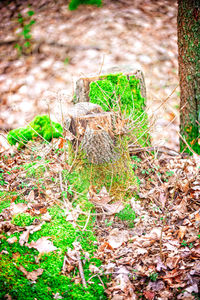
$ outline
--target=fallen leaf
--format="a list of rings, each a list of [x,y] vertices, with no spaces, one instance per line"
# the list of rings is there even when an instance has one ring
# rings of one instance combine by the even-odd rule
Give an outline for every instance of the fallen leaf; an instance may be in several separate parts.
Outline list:
[[[36,281],[39,275],[40,276],[43,272],[44,270],[40,268],[31,272],[28,272],[23,266],[19,266],[19,268],[18,269],[25,275],[27,279],[32,281]]]
[[[183,240],[184,237],[187,231],[187,227],[185,226],[180,226],[178,231],[177,234],[179,239],[182,240]]]
[[[28,230],[26,231],[25,231],[20,235],[19,240],[19,244],[22,246],[26,243],[28,242],[30,231]]]
[[[7,242],[10,244],[12,244],[18,241],[17,237],[13,236],[15,237],[9,238],[8,237]]]
[[[155,293],[150,291],[144,291],[143,294],[144,295],[146,299],[151,300],[153,300],[155,296]]]
[[[50,240],[49,242],[49,238],[51,237],[43,237],[39,239],[35,242],[33,240],[30,244],[26,243],[26,246],[30,248],[34,248],[38,250],[41,253],[47,253],[52,251],[57,250],[57,246],[56,248]]]
[[[195,215],[195,221],[199,222],[200,220],[200,215],[198,211]]]
[[[109,243],[111,247],[115,249],[120,247],[123,243],[128,241],[129,237],[128,231],[124,230],[120,231],[118,228],[114,228],[110,233],[108,239],[108,243]]]
[[[113,250],[113,248],[108,242],[104,242],[103,244],[99,246],[98,250],[99,252],[103,252],[105,249],[112,250]]]
[[[168,257],[166,260],[166,264],[169,269],[173,269],[176,268],[178,261],[179,263],[180,258],[178,257]]]
[[[89,267],[90,272],[95,274],[99,274],[100,272],[99,268],[92,264],[90,264]]]
[[[51,221],[52,218],[50,214],[48,213],[50,212],[47,212],[41,216],[41,219],[47,222]]]
[[[34,192],[34,190],[31,190],[30,192],[25,198],[28,203],[33,202],[34,202],[35,197]]]
[[[26,204],[24,203],[20,203],[14,204],[16,203],[11,203],[10,208],[9,206],[9,210],[11,213],[13,215],[25,212],[27,209],[28,208]]]
[[[119,201],[111,204],[107,204],[103,205],[103,208],[109,212],[110,214],[114,214],[118,213],[122,210],[124,209],[124,205]]]
[[[106,187],[104,187],[100,190],[99,194],[97,194],[95,188],[92,186],[90,186],[89,189],[89,200],[95,204],[95,205],[99,206],[103,206],[111,201],[112,199],[109,195],[109,194],[106,189]]]

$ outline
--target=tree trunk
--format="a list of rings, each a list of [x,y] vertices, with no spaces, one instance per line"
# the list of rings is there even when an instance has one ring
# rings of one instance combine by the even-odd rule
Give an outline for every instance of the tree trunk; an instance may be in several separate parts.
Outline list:
[[[200,154],[200,140],[199,136],[200,130],[200,0],[178,0],[178,16],[177,20],[178,32],[179,67],[180,89],[181,93],[180,100],[180,129],[181,135],[191,147],[194,151]],[[181,138],[180,143],[180,151],[189,151]]]

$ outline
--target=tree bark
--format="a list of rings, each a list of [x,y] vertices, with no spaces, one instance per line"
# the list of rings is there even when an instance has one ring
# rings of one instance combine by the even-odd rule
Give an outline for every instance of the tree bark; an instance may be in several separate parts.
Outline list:
[[[200,154],[200,139],[199,135],[200,133],[200,0],[178,0],[178,16],[177,20],[178,32],[178,52],[180,87],[180,131],[181,135],[191,147],[194,151]],[[189,152],[189,151],[181,138],[180,143],[180,150]]]
[[[120,157],[118,149],[116,145],[116,138],[122,133],[119,131],[120,127],[120,120],[115,118],[112,112],[104,112],[99,105],[87,102],[80,102],[73,106],[69,112],[66,122],[68,125],[68,129],[75,138],[72,142],[72,144],[74,151],[80,147],[86,155],[89,162],[96,164],[108,163],[113,162],[119,159]],[[122,122],[122,129],[124,127]]]

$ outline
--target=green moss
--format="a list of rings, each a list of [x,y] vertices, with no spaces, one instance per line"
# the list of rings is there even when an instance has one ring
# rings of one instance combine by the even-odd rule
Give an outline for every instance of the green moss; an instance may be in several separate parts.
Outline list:
[[[100,80],[90,83],[90,89],[89,93],[90,101],[93,103],[99,104],[103,109],[103,110],[108,111],[112,110],[116,111],[120,109],[125,118],[129,118],[133,121],[135,121],[135,125],[131,133],[135,138],[141,146],[146,146],[150,145],[150,137],[148,131],[148,117],[144,110],[145,108],[145,99],[141,96],[139,79],[138,79],[133,75],[129,76],[129,80],[124,74],[118,73],[120,74],[111,74],[104,76],[100,76]]]
[[[11,146],[12,145],[16,145],[14,144],[19,143],[19,147],[24,147],[22,146],[28,142],[28,141],[33,139],[33,131],[31,129],[27,128],[19,128],[10,131],[7,137],[7,139]]]
[[[74,10],[78,8],[78,6],[82,4],[95,5],[99,7],[102,5],[102,0],[71,0],[69,4],[69,8],[70,10]]]
[[[25,213],[21,213],[23,214],[18,214],[13,216],[11,223],[15,225],[20,226],[22,227],[31,225],[36,218],[36,217],[30,215]]]
[[[57,138],[61,136],[62,136],[63,129],[61,125],[50,120],[49,116],[45,115],[40,115],[42,116],[36,116],[32,122],[29,123],[27,127],[15,129],[10,131],[7,137],[7,139],[10,144],[10,145],[14,145],[18,143],[20,149],[22,147],[30,140],[36,139],[39,135],[39,137],[43,137],[46,141],[51,141],[52,137]]]
[[[36,116],[32,122],[27,126],[32,129],[33,127],[35,134],[33,135],[37,138],[38,134],[44,138],[45,140],[49,141],[53,138],[51,137],[57,138],[61,136],[63,131],[62,126],[58,123],[56,123],[50,120],[49,116],[45,115],[41,116]]]
[[[58,293],[65,299],[80,299],[84,300],[93,299],[106,299],[102,285],[98,277],[92,278],[93,283],[88,285],[88,289],[84,289],[82,284],[74,284],[73,277],[77,275],[80,276],[79,271],[76,269],[73,274],[62,275],[61,273],[65,254],[68,248],[73,248],[72,242],[77,241],[81,243],[83,250],[90,253],[90,260],[83,265],[86,282],[92,275],[89,269],[89,264],[92,263],[101,266],[100,260],[91,258],[96,248],[92,241],[97,240],[90,229],[92,224],[88,224],[86,231],[82,232],[78,228],[74,228],[71,223],[67,222],[65,212],[58,206],[54,206],[49,209],[52,219],[50,223],[46,223],[42,226],[41,230],[30,235],[28,242],[39,239],[43,236],[50,236],[53,243],[59,250],[45,254],[39,256],[39,262],[35,259],[39,254],[37,250],[27,248],[26,246],[20,246],[19,243],[10,244],[5,240],[9,237],[2,238],[0,245],[0,273],[0,299],[4,299],[5,293],[11,295],[13,299],[26,299],[31,300],[35,298],[39,300],[48,299],[53,299],[55,294]],[[41,268],[44,270],[42,275],[38,277],[35,283],[28,280],[18,268],[22,266],[29,272]],[[20,232],[10,235],[19,238]],[[101,277],[105,284],[105,277]],[[2,253],[2,249],[7,252]]]

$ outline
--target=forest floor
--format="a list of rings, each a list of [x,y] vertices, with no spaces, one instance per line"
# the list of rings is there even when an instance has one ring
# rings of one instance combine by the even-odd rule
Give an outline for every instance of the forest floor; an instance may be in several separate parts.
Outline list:
[[[0,103],[1,107],[0,114],[0,130],[8,130],[25,125],[32,120],[35,115],[45,113],[50,109],[51,114],[55,119],[60,120],[60,105],[52,102],[49,107],[43,99],[47,90],[56,92],[61,89],[67,89],[71,100],[76,79],[81,76],[96,75],[107,69],[116,66],[128,66],[134,69],[143,69],[147,87],[147,103],[149,116],[152,124],[151,131],[155,145],[166,145],[178,151],[179,139],[177,133],[179,129],[179,99],[176,25],[177,6],[175,1],[149,1],[133,0],[123,0],[117,1],[105,0],[102,8],[96,8],[92,6],[81,6],[75,11],[69,11],[67,1],[63,0],[56,1],[48,0],[31,0],[26,4],[22,0],[16,1],[1,1],[0,6],[1,21],[0,26]],[[19,34],[23,29],[18,20],[19,12],[25,20],[25,24],[35,20],[30,33],[32,35],[30,51],[25,49],[29,54],[19,56],[15,44],[23,45],[25,41]],[[34,15],[29,18],[27,14],[28,10],[34,11]],[[0,145],[4,141],[0,135]],[[62,107],[65,111],[65,102]]]
[[[127,200],[121,199],[120,205],[116,204],[105,189],[97,192],[94,187],[84,194],[84,183],[78,174],[74,174],[66,160],[66,151],[62,139],[54,139],[53,143],[45,144],[38,140],[27,144],[26,148],[19,151],[14,147],[9,147],[1,135],[0,144],[0,279],[0,299],[75,299],[79,300],[106,299],[121,300],[130,299],[187,299],[197,299],[200,287],[200,210],[199,206],[200,188],[200,158],[196,155],[189,157],[161,148],[153,153],[142,150],[131,157],[131,162],[139,187],[130,185],[129,190],[133,195]],[[0,13],[2,17],[0,27],[0,87],[1,93],[0,128],[4,135],[8,130],[26,125],[37,113],[48,113],[48,108],[43,99],[47,90],[58,91],[63,88],[69,90],[69,99],[72,99],[74,82],[78,77],[101,73],[101,69],[106,69],[118,65],[127,65],[144,70],[148,96],[147,109],[151,118],[151,133],[155,146],[165,146],[178,150],[178,114],[179,98],[177,69],[176,20],[176,4],[172,1],[134,1],[134,7],[131,0],[106,1],[102,8],[84,6],[73,12],[69,12],[66,1],[36,1],[30,0],[31,7],[25,7],[23,1],[0,2]],[[32,38],[31,42],[32,52],[19,57],[14,45],[19,36],[18,12],[25,16],[30,9],[35,13],[33,17],[36,21],[31,30]],[[56,103],[51,103],[49,110],[54,120],[60,120],[60,106]],[[23,41],[21,36],[19,43]]]
[[[0,249],[1,290],[0,299],[34,299],[116,299],[198,299],[200,279],[200,211],[199,207],[200,187],[199,156],[184,158],[180,155],[169,155],[165,153],[157,153],[153,155],[144,151],[132,156],[132,167],[137,177],[138,189],[134,183],[128,187],[130,197],[116,202],[104,188],[97,193],[94,186],[88,186],[81,174],[72,172],[71,166],[66,163],[66,154],[62,139],[56,140],[51,144],[44,144],[39,141],[29,142],[24,150],[17,151],[12,148],[1,154],[0,173],[0,182],[1,186],[0,219],[1,240]]]

